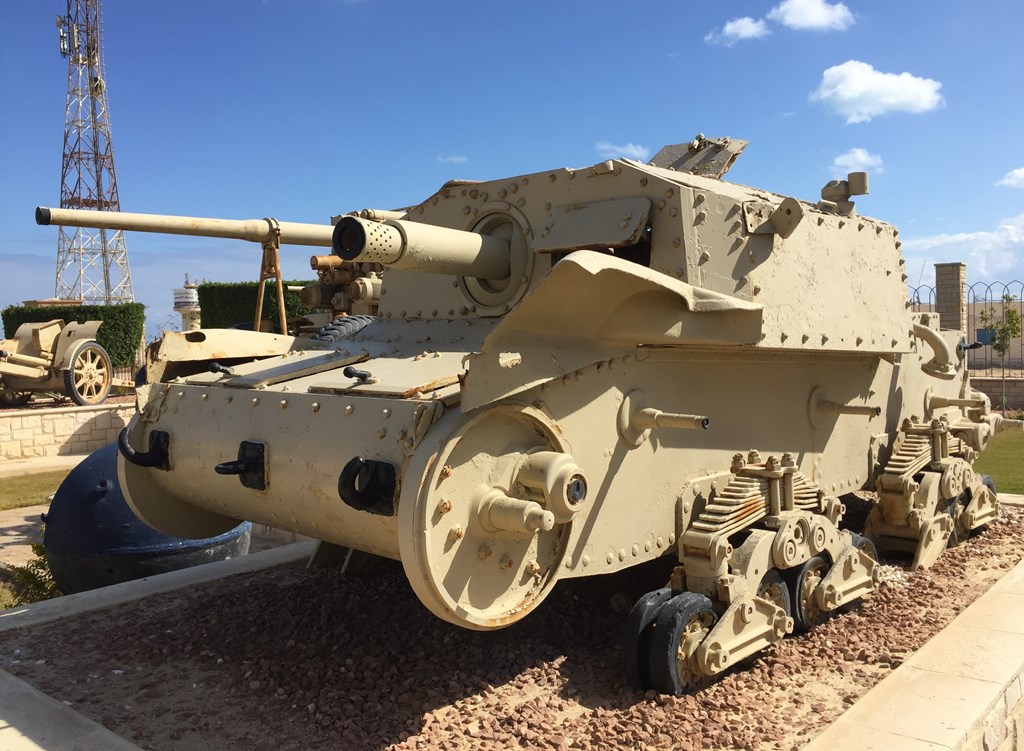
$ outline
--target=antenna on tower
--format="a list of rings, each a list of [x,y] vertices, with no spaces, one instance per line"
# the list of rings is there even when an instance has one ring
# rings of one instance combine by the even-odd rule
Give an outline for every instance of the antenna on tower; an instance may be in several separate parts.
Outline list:
[[[104,70],[101,57],[102,41],[100,0],[67,0],[67,14],[57,17],[60,53],[69,61],[60,204],[61,208],[119,211],[120,207],[110,130]],[[134,301],[129,265],[123,232],[98,229],[60,227],[59,232],[55,292],[56,298],[98,304],[108,304]]]

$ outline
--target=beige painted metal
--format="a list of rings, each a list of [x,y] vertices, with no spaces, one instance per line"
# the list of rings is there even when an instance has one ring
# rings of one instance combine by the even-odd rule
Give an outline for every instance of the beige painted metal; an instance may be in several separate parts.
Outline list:
[[[281,245],[330,246],[333,226],[290,222],[278,222],[273,219],[234,220],[108,211],[101,212],[82,210],[39,207],[35,210],[37,224],[48,225],[88,227],[183,235],[230,238],[262,243],[272,241],[280,229],[280,241]]]
[[[263,251],[257,290],[257,302],[252,330],[260,330],[264,299],[264,281],[271,280],[275,282],[280,331],[287,332],[283,284],[280,270],[279,245],[331,246],[332,226],[277,221],[273,218],[254,220],[231,220],[107,211],[103,212],[37,207],[35,216],[37,224],[101,228],[171,234],[232,238],[261,243]]]
[[[65,373],[70,370],[80,395],[90,403],[102,403],[112,381],[109,359],[95,341],[101,321],[73,322],[65,324],[64,320],[57,319],[42,323],[25,323],[19,326],[12,339],[0,339],[0,404],[13,406],[27,401],[32,392],[66,392]],[[92,344],[87,352],[79,348],[87,344]]]
[[[210,535],[247,517],[335,544],[400,560],[418,597],[438,617],[475,630],[503,627],[530,614],[559,579],[615,572],[665,555],[677,561],[671,584],[709,599],[680,637],[677,671],[688,682],[716,674],[808,621],[868,594],[880,581],[870,544],[840,529],[844,495],[863,488],[880,492],[866,532],[878,547],[909,548],[925,566],[948,544],[994,518],[998,500],[971,465],[994,431],[1023,427],[992,414],[988,400],[970,387],[960,332],[943,329],[937,315],[911,312],[897,230],[856,214],[850,197],[867,190],[866,175],[827,185],[821,203],[809,203],[720,180],[744,144],[703,138],[665,151],[655,165],[623,159],[478,183],[452,182],[411,208],[338,216],[333,256],[312,258],[321,282],[314,295],[341,313],[374,312],[378,318],[344,340],[320,343],[256,333],[193,332],[167,336],[150,355],[152,385],[141,390],[130,443],[141,452],[158,430],[168,436],[168,470],[119,463],[124,494],[146,522],[175,535]],[[238,455],[242,441],[264,446],[263,490],[213,470]],[[786,581],[800,607],[781,594]]]

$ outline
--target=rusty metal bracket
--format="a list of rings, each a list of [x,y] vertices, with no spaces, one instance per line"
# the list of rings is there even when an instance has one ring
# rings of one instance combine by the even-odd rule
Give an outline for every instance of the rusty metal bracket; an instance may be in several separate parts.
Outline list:
[[[275,219],[268,216],[265,220],[270,227],[271,235],[270,239],[262,243],[262,255],[260,276],[257,292],[257,302],[253,326],[253,331],[260,331],[264,298],[264,282],[271,279],[276,281],[276,292],[279,311],[280,334],[287,335],[287,328],[283,284],[280,268],[279,254],[281,233],[280,223]]]

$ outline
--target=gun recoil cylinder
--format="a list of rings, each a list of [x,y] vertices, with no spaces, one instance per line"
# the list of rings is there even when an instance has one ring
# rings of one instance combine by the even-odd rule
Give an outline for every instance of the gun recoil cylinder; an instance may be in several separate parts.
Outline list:
[[[494,280],[506,279],[510,274],[510,247],[508,241],[497,237],[416,222],[391,219],[381,222],[346,215],[338,221],[333,233],[333,252],[345,261],[375,263],[398,269],[447,274]]]

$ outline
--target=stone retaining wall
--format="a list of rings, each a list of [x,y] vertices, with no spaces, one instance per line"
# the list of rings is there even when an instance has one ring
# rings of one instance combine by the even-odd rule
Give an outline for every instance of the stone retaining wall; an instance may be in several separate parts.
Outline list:
[[[115,440],[118,434],[134,413],[135,409],[133,404],[113,404],[94,407],[69,407],[50,409],[22,410],[0,410],[0,461],[58,455],[87,454]]]
[[[986,378],[971,376],[971,387],[989,396],[993,408],[999,410],[1002,406],[1002,392],[1003,387],[1001,378]],[[1006,407],[1010,409],[1024,409],[1024,378],[1015,378],[1007,377],[1005,383]]]

